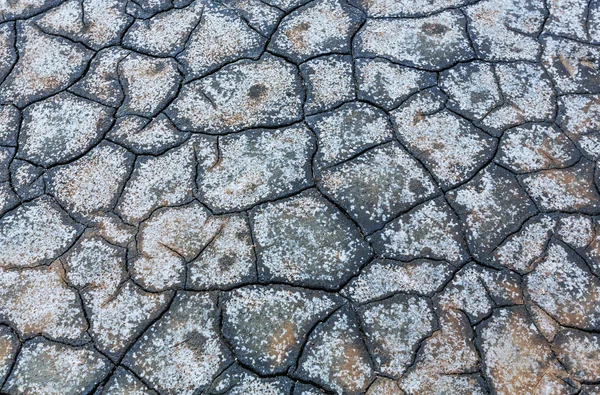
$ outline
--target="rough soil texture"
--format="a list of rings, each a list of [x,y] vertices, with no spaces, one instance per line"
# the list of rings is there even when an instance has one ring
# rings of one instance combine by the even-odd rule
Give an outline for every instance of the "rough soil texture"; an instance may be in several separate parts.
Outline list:
[[[0,394],[27,395],[320,395],[600,395],[600,79],[600,0],[0,0]]]

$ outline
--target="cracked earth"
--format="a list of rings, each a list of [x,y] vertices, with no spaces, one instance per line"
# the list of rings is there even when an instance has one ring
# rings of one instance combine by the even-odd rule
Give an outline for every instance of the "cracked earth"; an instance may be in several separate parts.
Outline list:
[[[113,395],[139,394],[392,395],[455,394],[600,395],[600,113],[600,0],[0,0],[0,386],[2,394]]]

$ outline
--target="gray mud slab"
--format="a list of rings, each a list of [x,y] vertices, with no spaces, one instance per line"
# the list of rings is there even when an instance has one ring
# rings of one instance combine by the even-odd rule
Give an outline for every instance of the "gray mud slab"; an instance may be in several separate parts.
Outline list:
[[[600,71],[600,0],[0,0],[0,394],[20,395],[600,395]]]

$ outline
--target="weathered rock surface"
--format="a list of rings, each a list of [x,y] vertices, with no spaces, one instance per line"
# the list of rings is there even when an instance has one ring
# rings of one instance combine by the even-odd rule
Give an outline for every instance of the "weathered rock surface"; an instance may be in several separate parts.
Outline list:
[[[255,262],[256,258],[252,236],[247,217],[241,213],[220,217],[217,221],[219,227],[217,231],[192,261],[188,262],[187,286],[193,289],[201,290],[228,289],[242,284],[256,281],[257,277]]]
[[[180,207],[159,209],[147,220],[142,223],[137,238],[137,254],[131,260],[129,268],[131,276],[144,288],[155,292],[186,285],[191,288],[201,290],[210,290],[218,288],[229,288],[256,279],[255,256],[248,221],[244,215],[213,216],[199,203],[193,202]]]
[[[226,393],[233,395],[239,395],[251,393],[257,393],[291,395],[291,391],[294,384],[291,380],[285,377],[278,377],[262,378],[243,368],[235,363],[224,372],[215,380],[208,393],[214,395]]]
[[[113,46],[99,51],[91,61],[88,69],[83,77],[70,87],[70,91],[81,96],[108,106],[117,107],[121,104],[124,98],[123,89],[119,80],[118,65],[130,52],[120,47]]]
[[[501,394],[524,393],[575,393],[575,389],[570,386],[564,379],[567,375],[554,357],[550,348],[528,317],[523,306],[496,310],[488,320],[477,329],[485,372],[495,393]]]
[[[471,181],[448,193],[448,199],[453,208],[458,212],[464,227],[469,248],[475,257],[482,257],[491,252],[498,243],[518,229],[524,220],[536,213],[536,209],[531,199],[521,187],[514,176],[507,171],[494,165],[490,165],[479,173]]]
[[[586,11],[592,13],[590,6],[590,9],[579,0],[562,0],[548,5],[549,17],[544,27],[546,32],[554,35],[570,37],[574,39],[580,39],[586,41],[588,38],[586,23]]]
[[[214,152],[210,141],[202,139],[189,140],[185,145],[173,149],[160,156],[138,156],[135,163],[133,172],[126,184],[115,208],[116,213],[121,215],[124,219],[131,223],[136,223],[146,218],[156,209],[162,206],[177,205],[191,200],[195,186],[195,177],[197,161],[212,160]]]
[[[471,322],[477,323],[489,316],[496,307],[502,306],[519,305],[523,303],[520,278],[510,271],[494,271],[470,262],[457,272],[441,293],[435,299],[438,305],[445,310],[453,310],[460,311],[468,317]]]
[[[390,114],[399,140],[416,156],[431,173],[442,188],[448,189],[469,179],[487,162],[493,154],[495,143],[493,139],[466,120],[443,108],[442,98],[439,91],[433,89],[416,95]]]
[[[173,9],[158,13],[148,19],[138,19],[129,28],[123,39],[123,46],[132,48],[139,52],[155,56],[173,56],[178,54],[183,51],[186,43],[192,32],[196,27],[204,11],[204,2],[193,2],[189,5],[179,9]]]
[[[156,117],[150,119],[134,115],[120,117],[115,123],[113,127],[106,135],[106,139],[125,147],[132,152],[139,155],[149,154],[160,155],[170,149],[180,145],[191,135],[185,132],[179,131],[169,119],[164,114],[160,114]]]
[[[585,213],[597,213],[600,203],[600,196],[594,186],[594,163],[584,159],[572,167],[563,169],[559,169],[543,170],[533,174],[522,177],[521,181],[527,191],[539,208],[543,211],[579,211]]]
[[[431,304],[426,298],[413,296],[397,295],[381,301],[368,304],[360,308],[358,312],[362,322],[366,339],[366,343],[371,353],[377,371],[398,379],[413,360],[412,355],[416,350],[421,340],[429,336],[435,328],[437,324]]]
[[[513,126],[517,126],[527,122],[542,122],[551,120],[556,107],[553,88],[550,79],[541,65],[524,62],[517,62],[511,67],[499,62],[495,67],[495,73],[502,96],[502,103],[491,108],[478,125],[498,136],[501,131]],[[490,82],[490,89],[495,89],[496,83]]]
[[[275,130],[262,129],[219,137],[218,144],[218,159],[209,166],[201,166],[198,171],[198,198],[215,211],[236,211],[251,207],[262,201],[273,200],[296,192],[312,185],[311,159],[315,149],[314,135],[303,125],[298,124],[293,126]]]
[[[7,326],[0,326],[0,382],[4,382],[11,370],[15,358],[19,350],[20,343],[16,334]]]
[[[516,0],[487,0],[465,7],[465,12],[469,20],[470,33],[475,50],[480,57],[487,61],[536,60],[542,47],[536,39],[536,35],[544,25],[546,13],[544,1],[535,0],[524,2]]]
[[[182,292],[177,294],[168,312],[152,325],[134,345],[123,360],[124,364],[159,391],[166,394],[191,394],[198,390],[206,389],[212,381],[230,362],[229,350],[220,338],[218,325],[219,313],[215,294],[203,293]]]
[[[13,105],[2,105],[0,108],[0,144],[7,146],[15,146],[17,142],[17,138],[20,126],[21,115],[18,109]]]
[[[15,49],[15,42],[16,36],[15,31],[12,24],[6,24],[0,25],[0,53],[1,57],[0,64],[0,79],[4,80],[3,79],[7,76],[17,59],[17,53]]]
[[[59,262],[55,262],[52,266],[18,270],[0,269],[0,298],[3,302],[0,308],[0,319],[14,327],[21,337],[29,338],[42,334],[54,340],[76,343],[82,343],[88,339],[87,334],[88,325],[77,292],[66,284],[64,280],[64,272]]]
[[[110,244],[102,238],[90,232],[83,236],[70,250],[63,259],[67,281],[79,290],[90,325],[89,332],[100,350],[111,356],[118,356],[133,342],[164,307],[168,299],[168,294],[156,294],[144,292],[136,285],[127,280],[125,261],[125,249]],[[131,309],[135,311],[135,315],[130,314]]]
[[[345,217],[342,212],[312,189],[291,198],[259,206],[251,211],[251,222],[255,239],[258,263],[259,277],[261,281],[280,281],[296,285],[306,285],[334,289],[338,288],[364,265],[372,255],[368,245],[352,221]]]
[[[473,372],[479,368],[481,361],[474,343],[474,334],[465,315],[457,310],[445,310],[440,313],[440,328],[423,341],[422,346],[416,357],[414,364],[404,376],[400,386],[407,394],[435,394],[444,391],[455,394],[486,394],[487,390],[484,382],[478,374]]]
[[[284,373],[295,364],[311,330],[317,322],[323,320],[341,304],[342,298],[322,292],[305,290],[282,285],[269,287],[255,286],[241,288],[226,295],[223,301],[223,334],[230,344],[239,360],[246,365],[252,366],[262,375]],[[268,336],[263,335],[268,332],[272,334]]]
[[[31,103],[52,95],[66,88],[75,81],[84,71],[87,63],[92,56],[92,52],[86,49],[83,45],[74,43],[66,39],[45,34],[31,22],[20,22],[16,24],[17,34],[17,47],[19,58],[13,69],[0,86],[0,102],[13,102],[17,107],[21,108]]]
[[[126,115],[131,114],[149,117],[154,116],[173,100],[178,91],[181,78],[176,63],[173,59],[151,57],[134,53],[130,53],[118,64],[119,80],[123,88],[124,99],[119,110],[119,115]]]
[[[371,358],[362,339],[355,313],[348,307],[343,307],[326,321],[318,325],[308,339],[308,345],[305,349],[299,361],[298,368],[294,374],[318,383],[324,387],[337,393],[357,394],[365,391],[374,373]]]
[[[0,0],[0,394],[15,395],[324,395],[600,395],[600,27],[600,0]]]
[[[597,382],[600,377],[600,337],[596,334],[592,334],[572,329],[568,329],[559,333],[554,340],[553,349],[556,353],[558,358],[563,362],[567,370],[578,380],[589,382]]]
[[[155,211],[152,216],[141,224],[137,240],[137,254],[131,262],[130,270],[133,278],[146,289],[154,291],[160,291],[183,285],[185,283],[187,262],[195,258],[210,241],[219,230],[219,224],[211,216],[207,209],[197,202],[192,202],[184,206],[162,208]]]
[[[417,17],[441,11],[448,8],[458,7],[472,2],[472,0],[442,0],[436,1],[428,0],[406,1],[382,0],[351,0],[350,2],[359,8],[371,17]]]
[[[290,59],[296,63],[300,63],[312,57],[322,54],[333,52],[350,53],[351,47],[351,38],[360,25],[362,18],[357,12],[343,1],[337,0],[316,0],[292,12],[283,19],[271,39],[268,48],[275,53]]]
[[[19,146],[18,157],[39,165],[46,167],[68,162],[82,155],[99,142],[112,123],[114,111],[106,106],[81,98],[69,93],[61,93],[48,99],[35,103],[24,110],[23,115],[22,131],[19,137]]]
[[[457,216],[443,198],[438,198],[422,204],[392,221],[381,230],[375,233],[370,239],[376,253],[385,257],[402,260],[410,260],[418,258],[427,258],[447,261],[453,264],[459,264],[465,262],[468,258],[468,254]]]
[[[446,68],[457,62],[470,60],[475,56],[466,33],[466,20],[463,14],[456,10],[450,10],[428,17],[415,19],[411,18],[403,19],[369,19],[361,29],[356,38],[354,49],[358,56],[370,57],[375,56],[386,58],[403,65],[430,70],[438,70]]]
[[[375,104],[387,110],[391,110],[399,105],[410,96],[419,91],[432,86],[436,83],[436,73],[419,70],[409,67],[399,65],[384,58],[357,58],[355,61],[355,67],[356,81],[358,90],[357,94],[358,98]]]
[[[423,295],[430,295],[440,290],[453,273],[454,269],[452,265],[446,262],[423,259],[418,259],[407,262],[396,261],[388,259],[384,259],[373,262],[363,269],[359,275],[349,282],[342,293],[352,300],[361,303],[386,297],[398,293],[407,293]]]
[[[600,79],[599,65],[597,60],[600,50],[595,46],[584,44],[579,42],[557,37],[547,37],[544,42],[544,51],[542,55],[542,64],[547,68],[548,72],[553,80],[559,93],[599,93],[598,82]]]
[[[499,146],[497,156],[497,162],[515,173],[526,173],[557,168],[565,168],[575,164],[580,155],[569,138],[556,128],[537,124],[510,129],[505,132]]]
[[[597,160],[600,156],[600,135],[597,129],[598,121],[596,115],[600,110],[600,96],[596,95],[566,95],[559,98],[558,103],[559,110],[558,112],[557,123],[566,134],[576,145],[582,154],[593,160]]]
[[[112,209],[115,204],[127,178],[131,172],[133,164],[133,156],[123,148],[112,144],[103,142],[79,159],[66,165],[55,167],[46,173],[46,179],[49,191],[63,207],[67,208],[73,215],[78,216],[89,217]]]
[[[333,111],[322,114],[307,117],[308,124],[317,136],[318,149],[314,157],[313,170],[317,173],[322,171],[326,168],[339,164],[376,145],[383,143],[392,139],[392,130],[391,125],[385,113],[373,106],[359,102],[345,104]]]
[[[447,108],[458,113],[467,118],[473,120],[479,120],[486,116],[490,111],[502,103],[502,96],[497,82],[495,70],[492,64],[479,61],[475,61],[467,63],[460,63],[453,67],[440,73],[439,82],[440,89],[448,96],[448,100],[446,104]]]
[[[48,197],[43,197],[22,205],[5,215],[0,221],[0,248],[3,252],[0,256],[0,266],[4,268],[27,267],[34,267],[44,264],[48,264],[68,249],[75,241],[80,231],[80,227]]]
[[[81,394],[93,390],[97,382],[102,381],[110,371],[111,365],[109,361],[91,347],[74,347],[52,342],[44,339],[34,339],[23,346],[13,370],[3,388],[8,394],[28,394],[32,393],[49,394]]]
[[[590,330],[597,330],[600,325],[600,307],[596,301],[600,292],[600,280],[590,272],[588,268],[578,255],[557,243],[549,246],[545,259],[538,264],[535,270],[526,277],[524,286],[529,298],[556,320],[560,323],[567,326]]]
[[[106,385],[102,389],[101,394],[106,395],[124,395],[128,394],[139,395],[156,395],[157,393],[150,389],[129,371],[121,367],[118,367]]]
[[[556,219],[550,216],[542,214],[527,220],[518,231],[510,235],[509,237],[493,250],[490,260],[494,264],[509,268],[522,274],[525,274],[533,270],[545,252],[549,241],[552,236],[557,224]]]
[[[331,55],[312,59],[303,63],[300,67],[301,74],[305,84],[306,90],[306,102],[304,106],[304,110],[306,114],[311,114],[333,109],[345,102],[355,99],[356,89],[354,85],[352,58],[348,55]]]
[[[225,66],[213,74],[184,86],[175,101],[167,108],[166,113],[182,130],[219,134],[243,129],[267,126],[284,125],[301,119],[302,102],[301,97],[301,85],[297,69],[285,60],[271,55],[264,55],[259,61],[243,60]]]
[[[35,22],[42,30],[50,34],[63,35],[74,41],[82,42],[89,47],[98,50],[111,45],[119,44],[122,35],[133,19],[125,13],[126,4],[117,0],[107,0],[103,1],[91,0],[69,0],[43,14]]]
[[[10,173],[10,180],[6,184],[8,187],[7,191],[10,195],[17,194],[17,200],[28,201],[39,197],[45,193],[44,168],[32,164],[24,160],[13,158],[8,169]]]
[[[60,2],[60,0],[44,0],[40,1],[32,0],[26,0],[18,3],[14,3],[4,0],[2,4],[3,8],[3,13],[0,19],[1,22],[9,21],[22,18],[26,18],[57,6]]]
[[[346,210],[351,217],[357,222],[366,233],[371,233],[380,228],[387,222],[421,202],[433,197],[438,191],[432,179],[418,162],[405,150],[394,141],[386,144],[373,148],[352,159],[323,171],[319,185],[321,191]]]
[[[217,69],[226,64],[242,58],[258,58],[262,52],[266,39],[247,25],[247,22],[231,10],[209,4],[200,12],[201,16],[185,45],[185,48],[178,57],[183,65],[183,69],[188,79],[197,78]],[[172,51],[173,47],[172,43],[166,47]],[[203,2],[196,2],[196,8]],[[180,21],[182,16],[178,16],[176,20]],[[192,19],[190,24],[194,23]]]
[[[235,12],[247,22],[249,26],[263,35],[266,36],[270,35],[277,26],[280,19],[285,13],[282,11],[283,5],[278,3],[282,3],[277,1],[270,2],[258,0],[226,0],[221,2],[226,7],[235,10]]]

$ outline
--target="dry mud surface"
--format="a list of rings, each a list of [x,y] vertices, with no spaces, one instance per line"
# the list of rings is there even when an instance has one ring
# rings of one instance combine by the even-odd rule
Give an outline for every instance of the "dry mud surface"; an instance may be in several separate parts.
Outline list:
[[[0,0],[0,393],[14,395],[225,394],[276,395],[359,394],[374,395],[480,394],[523,395],[600,395],[600,107],[600,0]]]

